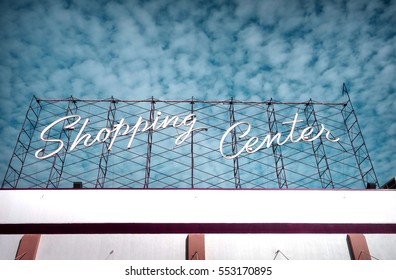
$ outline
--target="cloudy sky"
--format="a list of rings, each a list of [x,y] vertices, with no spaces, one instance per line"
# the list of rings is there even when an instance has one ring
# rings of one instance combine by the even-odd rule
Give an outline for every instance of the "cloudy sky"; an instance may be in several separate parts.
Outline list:
[[[346,99],[341,94],[342,83],[346,82],[381,185],[396,175],[396,5],[395,1],[226,1],[41,1],[3,0],[0,4],[0,128],[1,144],[0,176],[2,180],[32,95],[43,98],[63,98],[67,97],[103,99],[112,96],[119,99],[145,99],[153,96],[159,99],[227,99],[234,97],[239,100],[267,100],[271,98],[282,101],[305,101],[311,99],[318,101],[342,101]]]

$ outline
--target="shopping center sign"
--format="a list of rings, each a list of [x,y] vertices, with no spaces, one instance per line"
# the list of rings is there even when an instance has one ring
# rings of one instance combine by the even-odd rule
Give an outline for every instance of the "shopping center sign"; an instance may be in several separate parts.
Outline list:
[[[97,143],[109,142],[108,149],[110,151],[119,136],[129,136],[129,141],[125,149],[133,148],[133,143],[135,138],[138,133],[143,133],[151,130],[156,131],[170,127],[184,129],[182,133],[178,133],[175,139],[175,145],[179,145],[186,141],[195,131],[208,130],[208,127],[196,127],[197,123],[197,118],[195,114],[190,114],[183,117],[176,115],[170,115],[164,116],[159,110],[153,121],[147,121],[141,115],[134,124],[130,124],[123,118],[111,128],[105,127],[92,134],[86,131],[90,121],[87,117],[84,121],[80,115],[69,115],[58,119],[50,124],[41,132],[40,137],[43,142],[52,143],[57,143],[57,148],[47,153],[44,147],[37,150],[35,154],[36,158],[41,159],[45,159],[55,155],[65,148],[65,144],[62,139],[48,138],[46,136],[52,128],[65,124],[61,129],[68,130],[75,130],[77,125],[81,124],[77,135],[68,149],[71,153],[79,145],[89,147]],[[340,138],[331,138],[331,131],[321,123],[318,130],[311,126],[308,126],[303,129],[296,130],[296,124],[305,121],[300,119],[297,111],[292,121],[281,122],[283,126],[288,126],[287,131],[289,132],[286,136],[279,132],[275,134],[267,134],[262,140],[257,136],[251,134],[252,126],[249,122],[236,122],[226,129],[219,142],[219,151],[222,156],[227,159],[232,159],[245,152],[251,154],[270,147],[273,145],[283,145],[288,142],[294,143],[302,141],[312,142],[316,140],[324,134],[325,138],[331,142],[337,142]],[[227,154],[224,152],[225,140],[233,133],[239,132],[240,145],[235,153]]]

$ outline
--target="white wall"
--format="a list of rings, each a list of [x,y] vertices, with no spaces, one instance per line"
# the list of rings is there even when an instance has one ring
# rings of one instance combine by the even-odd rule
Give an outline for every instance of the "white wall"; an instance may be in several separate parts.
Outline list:
[[[387,259],[396,260],[396,234],[365,234],[366,239],[369,250],[372,257],[372,259],[386,260]]]
[[[142,260],[155,259],[184,260],[186,256],[186,234],[119,234],[87,235],[83,234],[69,235],[42,235],[36,259],[47,260]],[[206,259],[211,260],[273,260],[276,256],[276,260],[283,260],[287,258],[291,260],[349,260],[350,256],[346,240],[347,234],[205,234],[205,243]],[[396,260],[396,234],[365,234],[372,259],[383,260]],[[0,235],[0,259],[14,259],[21,235]],[[277,250],[281,251],[276,255]]]
[[[367,190],[363,191],[351,190],[347,191],[339,190],[163,190],[114,190],[110,189],[102,190],[90,190],[0,190],[0,204],[3,208],[0,212],[0,224],[19,223],[166,223],[391,223],[396,224],[396,191],[390,190]]]
[[[22,237],[22,235],[0,235],[0,260],[10,260],[15,259],[20,240]]]
[[[45,190],[0,190],[0,224],[47,223],[244,223],[373,223],[396,224],[396,192],[391,190],[197,190]],[[37,257],[41,259],[185,259],[186,234],[102,234],[88,235],[78,234],[42,235]],[[206,234],[206,259],[273,259],[278,249],[290,259],[350,259],[345,233],[341,234]],[[371,255],[379,259],[396,259],[396,232],[392,234],[365,234]],[[0,233],[0,259],[14,259],[21,235],[4,235]],[[284,257],[279,254],[277,260]]]
[[[170,259],[171,260],[183,260],[187,257],[185,251],[187,234],[178,234],[170,235],[166,234],[156,235],[149,234],[145,235],[117,234],[109,235],[42,235],[39,248],[37,255],[37,259],[48,260],[52,259],[73,260],[83,259],[106,260],[120,260],[124,259],[135,260],[145,260],[149,259],[162,260]]]
[[[261,259],[266,260],[272,260],[276,257],[277,260],[283,260],[287,259],[294,260],[305,260],[309,259],[322,260],[350,260],[350,256],[346,240],[346,234],[252,234],[244,235],[238,234],[220,235],[205,235],[206,253],[206,259],[217,260],[232,259],[257,260]],[[280,251],[276,256],[276,253],[279,249]]]

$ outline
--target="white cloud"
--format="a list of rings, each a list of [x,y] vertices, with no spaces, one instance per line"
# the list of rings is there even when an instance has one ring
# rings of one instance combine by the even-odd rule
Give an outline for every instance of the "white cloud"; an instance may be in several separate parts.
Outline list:
[[[107,98],[113,95],[117,98],[142,99],[151,97],[175,99],[200,98],[210,99],[236,97],[247,101],[254,95],[264,99],[271,97],[278,100],[305,100],[309,99],[331,101],[345,99],[340,96],[342,82],[346,81],[359,116],[364,136],[368,130],[367,143],[375,152],[371,159],[382,164],[382,156],[396,149],[396,145],[387,132],[383,134],[375,122],[380,117],[391,128],[396,121],[392,108],[395,104],[396,36],[394,32],[396,8],[394,1],[388,4],[378,1],[350,1],[346,3],[270,1],[209,1],[198,4],[193,1],[138,1],[112,2],[102,5],[93,0],[67,4],[55,1],[3,1],[0,5],[0,86],[2,123],[10,123],[11,119],[20,126],[32,94],[42,97],[68,97]],[[380,180],[385,181],[394,175],[395,160],[385,167],[381,166]],[[379,148],[371,135],[377,135],[382,144]],[[15,140],[18,134],[13,130],[8,130],[11,138]],[[8,158],[0,162],[3,171]],[[4,154],[9,158],[12,144]]]

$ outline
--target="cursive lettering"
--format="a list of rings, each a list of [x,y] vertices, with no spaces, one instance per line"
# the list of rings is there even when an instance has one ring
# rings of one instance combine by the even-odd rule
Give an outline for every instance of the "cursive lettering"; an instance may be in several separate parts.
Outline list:
[[[171,126],[175,128],[186,127],[187,129],[178,135],[175,141],[176,146],[182,144],[194,131],[206,129],[205,127],[195,128],[196,122],[196,118],[195,114],[190,114],[181,119],[179,116],[166,116],[162,121],[161,118],[162,112],[157,112],[156,116],[152,122],[145,120],[140,116],[133,126],[130,126],[123,118],[111,128],[101,128],[95,136],[85,131],[90,121],[89,118],[85,119],[77,135],[71,145],[69,151],[73,151],[82,141],[84,146],[88,147],[93,145],[96,143],[102,143],[111,138],[108,148],[108,150],[111,150],[118,136],[130,136],[127,148],[130,149],[137,134],[151,130],[153,131],[167,128]],[[58,153],[64,148],[65,145],[62,139],[47,138],[46,135],[51,129],[64,121],[70,119],[76,119],[72,122],[62,128],[68,130],[74,130],[76,125],[81,121],[81,116],[77,115],[70,115],[61,118],[53,122],[42,131],[39,138],[45,142],[53,142],[58,144],[56,149],[46,154],[45,147],[41,148],[36,151],[35,156],[39,159],[46,159]]]
[[[331,138],[330,136],[331,132],[322,124],[320,125],[320,129],[314,137],[308,138],[314,131],[313,127],[309,126],[305,128],[301,131],[300,136],[295,139],[293,138],[295,133],[296,125],[299,122],[303,122],[303,120],[298,120],[298,113],[296,113],[293,121],[282,122],[282,125],[286,125],[291,124],[290,132],[285,139],[281,141],[282,132],[277,132],[275,135],[271,136],[271,134],[266,135],[264,139],[259,143],[259,137],[255,136],[248,138],[241,149],[240,149],[234,154],[229,155],[224,153],[224,142],[227,137],[234,129],[246,127],[245,131],[237,137],[240,139],[247,138],[247,137],[251,130],[251,125],[247,122],[239,122],[235,123],[229,128],[227,130],[222,137],[220,143],[220,152],[223,157],[228,159],[232,159],[238,156],[245,151],[250,154],[252,154],[260,150],[271,147],[275,143],[280,146],[290,141],[294,143],[301,141],[305,141],[309,142],[313,141],[317,139],[326,131],[325,138],[331,142],[335,142],[339,141],[339,138]]]

